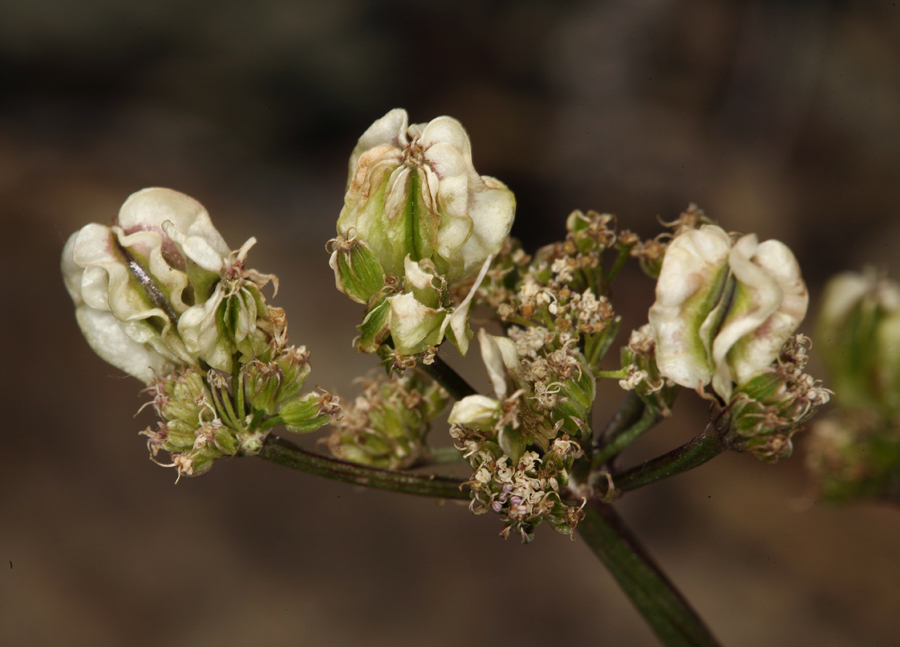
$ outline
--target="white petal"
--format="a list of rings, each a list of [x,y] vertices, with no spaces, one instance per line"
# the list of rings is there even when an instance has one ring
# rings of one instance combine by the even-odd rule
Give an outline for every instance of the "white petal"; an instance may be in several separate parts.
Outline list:
[[[455,403],[450,413],[448,420],[449,424],[460,424],[484,430],[491,429],[498,419],[500,406],[498,401],[482,395],[467,396]]]
[[[484,329],[480,329],[478,335],[483,360],[497,396],[501,401],[507,397],[507,376],[518,374],[518,353],[514,342],[510,338],[489,335]]]
[[[752,305],[737,316],[726,321],[715,341],[714,350],[718,381],[713,383],[717,392],[727,399],[731,392],[731,379],[740,384],[768,369],[789,337],[793,334],[805,315],[808,303],[808,293],[795,257],[788,247],[778,241],[770,240],[758,245],[742,244],[748,237],[744,237],[736,243],[729,262],[739,283],[737,287],[752,299]],[[733,307],[737,310],[741,304],[735,303]],[[726,359],[730,371],[725,370]]]
[[[75,232],[70,236],[65,245],[62,253],[61,268],[65,285],[76,306],[82,305],[83,301],[81,290],[81,286],[84,269],[75,263],[74,255],[75,243],[79,232]]]
[[[442,324],[447,314],[446,311],[431,309],[417,301],[412,293],[407,293],[388,298],[391,308],[391,316],[390,331],[397,351],[403,354],[414,354],[424,351],[426,347],[434,345],[440,342],[440,336],[443,329]]]
[[[404,273],[407,284],[418,290],[422,290],[430,288],[433,289],[432,282],[434,275],[430,273],[423,271],[419,264],[411,259],[411,255],[407,255],[404,261]]]
[[[167,220],[172,221],[177,228],[188,236],[202,238],[222,257],[228,257],[230,249],[214,226],[206,209],[198,202],[189,196],[170,189],[162,188],[148,188],[135,193],[128,198],[120,210],[118,224],[127,233],[131,233],[130,229],[154,229],[161,232],[163,223]]]
[[[468,312],[470,305],[488,270],[492,261],[492,257],[488,256],[485,260],[479,273],[470,291],[463,301],[453,312],[449,318],[449,325],[457,342],[457,346],[461,355],[465,356],[467,352],[469,340],[466,334],[466,329],[468,318]]]
[[[661,374],[680,385],[691,388],[708,384],[713,373],[707,340],[701,339],[700,330],[719,297],[715,292],[727,271],[727,261],[732,241],[721,228],[707,225],[697,230],[689,230],[674,238],[666,251],[656,289],[656,301],[650,309],[648,317],[656,340],[656,360]]]
[[[467,133],[459,121],[451,117],[443,116],[430,121],[422,132],[417,143],[424,147],[427,151],[437,144],[443,144],[451,146],[461,155],[463,163],[468,167],[472,166],[471,144]]]
[[[230,252],[224,255],[214,248],[205,238],[197,236],[188,236],[182,231],[170,220],[162,222],[162,227],[167,236],[181,248],[185,255],[202,268],[215,273],[220,273]]]
[[[230,347],[220,335],[217,324],[216,313],[224,298],[225,287],[220,283],[211,297],[205,302],[192,306],[180,316],[178,323],[178,331],[187,349],[191,354],[202,357],[210,366],[227,371],[231,370],[231,358]]]
[[[844,272],[834,277],[829,281],[822,299],[822,305],[819,316],[823,326],[829,326],[846,316],[868,293],[873,292],[876,286],[876,277],[872,274],[867,275],[850,272]]]
[[[356,173],[357,165],[360,157],[363,153],[379,146],[387,146],[402,149],[408,144],[407,134],[408,116],[404,109],[393,109],[383,117],[372,124],[360,138],[351,155],[350,162],[350,178]]]
[[[471,235],[462,247],[461,251],[464,262],[463,276],[468,275],[490,255],[496,255],[509,235],[514,220],[516,204],[514,194],[500,181],[483,175],[486,190],[471,193],[469,197],[469,211],[473,224]]]
[[[148,384],[155,375],[164,375],[174,371],[175,365],[149,345],[136,342],[126,333],[122,325],[112,313],[95,310],[86,305],[76,308],[76,316],[79,326],[92,349],[104,360],[131,375]]]

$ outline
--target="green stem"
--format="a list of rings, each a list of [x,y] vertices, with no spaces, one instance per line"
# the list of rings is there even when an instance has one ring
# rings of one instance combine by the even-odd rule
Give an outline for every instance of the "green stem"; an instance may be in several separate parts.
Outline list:
[[[426,464],[432,465],[439,464],[447,464],[460,462],[464,460],[461,452],[454,447],[448,446],[443,447],[429,447]]]
[[[626,368],[615,370],[600,370],[594,371],[594,376],[597,378],[622,379],[628,377],[628,369]]]
[[[661,456],[620,472],[612,474],[613,482],[615,489],[622,492],[636,489],[662,479],[680,474],[703,464],[720,454],[728,448],[726,441],[714,423],[710,423],[703,432],[684,445]]]
[[[352,463],[320,455],[306,450],[280,437],[270,434],[266,439],[258,456],[268,461],[316,476],[361,486],[409,494],[447,499],[469,500],[468,489],[462,489],[462,482],[456,479],[433,475],[422,475],[381,469]]]
[[[418,367],[447,390],[453,399],[460,400],[466,396],[478,394],[455,370],[443,361],[440,357],[436,355],[432,364],[427,365],[421,362]]]
[[[592,458],[592,468],[598,468],[610,462],[641,435],[657,424],[661,417],[658,409],[644,406],[641,416],[631,424],[623,429],[617,431],[609,441],[596,452]]]
[[[243,372],[238,361],[238,354],[233,359],[232,388],[234,396],[237,415],[242,424],[246,416],[244,395],[244,389]]]
[[[609,421],[603,431],[595,437],[595,446],[599,449],[613,441],[617,436],[625,431],[639,420],[643,413],[646,406],[639,396],[633,390],[628,392],[626,396],[621,402],[615,414]]]
[[[661,643],[667,647],[713,647],[719,644],[690,605],[660,569],[611,506],[592,499],[584,508],[585,516],[577,528],[581,536],[607,568],[647,622]]]
[[[617,256],[609,270],[606,274],[606,283],[607,285],[611,284],[614,279],[622,268],[627,260],[630,256],[630,248],[623,247],[619,247],[618,255]]]

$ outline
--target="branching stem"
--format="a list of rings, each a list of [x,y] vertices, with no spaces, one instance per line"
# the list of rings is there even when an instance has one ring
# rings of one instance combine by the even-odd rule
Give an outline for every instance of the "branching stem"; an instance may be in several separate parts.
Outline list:
[[[312,475],[356,485],[408,494],[446,499],[469,500],[468,488],[463,488],[461,480],[442,476],[417,474],[381,469],[348,462],[324,456],[304,449],[287,440],[275,435],[268,435],[258,456],[265,460]]]

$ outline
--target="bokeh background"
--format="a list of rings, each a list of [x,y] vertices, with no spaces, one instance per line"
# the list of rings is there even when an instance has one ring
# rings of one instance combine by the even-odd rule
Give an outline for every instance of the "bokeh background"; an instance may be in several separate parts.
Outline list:
[[[565,217],[574,208],[605,210],[647,236],[694,201],[725,227],[787,241],[799,258],[816,304],[824,279],[836,271],[872,265],[900,274],[900,12],[894,2],[716,0],[385,2],[259,0],[255,3],[10,0],[0,3],[0,254],[3,263],[0,403],[0,643],[7,645],[311,645],[653,645],[653,637],[585,545],[541,528],[533,545],[500,540],[497,519],[473,516],[462,506],[356,489],[318,480],[249,458],[220,462],[207,477],[173,483],[175,474],[151,464],[138,432],[152,419],[137,417],[139,384],[95,358],[80,335],[57,268],[67,235],[90,221],[109,222],[129,193],[146,186],[170,186],[202,201],[233,248],[255,234],[254,267],[279,274],[293,341],[312,348],[313,383],[352,396],[352,379],[375,365],[350,349],[360,308],[333,291],[324,247],[342,203],[347,156],[365,127],[393,107],[406,107],[414,122],[452,114],[468,127],[478,171],[503,179],[519,197],[515,233],[532,249],[561,236]],[[836,509],[818,502],[804,473],[802,439],[793,459],[773,467],[729,454],[693,472],[626,496],[618,507],[725,645],[898,645],[900,591],[900,510],[871,503]],[[654,430],[627,458],[634,460],[673,448],[703,428],[703,406],[688,392],[677,405],[677,421]],[[624,276],[615,297],[628,329],[643,323],[653,283],[634,272]],[[621,394],[614,385],[601,391],[598,420],[610,413]],[[477,363],[448,358],[474,380],[480,379]]]

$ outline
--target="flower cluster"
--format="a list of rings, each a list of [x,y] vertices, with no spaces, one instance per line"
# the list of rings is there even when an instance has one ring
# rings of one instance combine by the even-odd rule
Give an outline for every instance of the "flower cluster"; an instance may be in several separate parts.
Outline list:
[[[261,288],[275,277],[244,268],[247,253],[256,241],[252,238],[237,252],[231,252],[202,205],[186,195],[167,189],[153,188],[134,193],[123,205],[113,225],[89,224],[70,237],[63,251],[62,267],[65,283],[76,306],[76,318],[89,344],[103,359],[149,384],[155,374],[168,374],[181,364],[197,367],[207,366],[230,372],[236,352],[245,358],[268,353],[271,345],[284,342],[286,325],[283,310],[267,306]]]
[[[394,348],[403,355],[417,355],[437,346],[447,336],[465,355],[471,333],[467,326],[468,299],[454,306],[449,293],[450,283],[466,279],[484,269],[506,240],[513,222],[516,200],[501,181],[477,174],[473,166],[470,141],[459,121],[442,116],[426,124],[409,124],[406,111],[396,108],[372,125],[360,139],[350,158],[350,173],[343,207],[337,223],[338,237],[333,240],[331,262],[338,289],[368,308],[357,347],[364,352],[375,352],[389,337]]]
[[[896,502],[900,500],[900,423],[883,419],[870,412],[851,412],[844,411],[816,421],[807,448],[806,464],[816,484],[819,493],[826,501],[843,502],[861,498],[872,498]]]
[[[421,460],[429,458],[430,450],[424,443],[432,422],[443,412],[449,400],[447,392],[438,384],[415,371],[409,371],[403,377],[381,378],[368,381],[363,391],[350,406],[345,407],[341,416],[333,421],[333,432],[326,442],[332,453],[338,458],[389,469],[408,469]]]
[[[746,451],[769,463],[792,455],[792,437],[830,398],[832,392],[822,386],[821,381],[804,372],[807,361],[807,351],[810,344],[809,339],[801,335],[794,335],[785,344],[775,363],[766,371],[750,379],[736,389],[725,411],[730,417],[728,437],[730,446],[739,451]]]
[[[295,431],[310,431],[324,425],[334,412],[335,402],[318,394],[299,395],[309,371],[307,351],[287,346],[287,321],[283,310],[268,305],[261,289],[271,281],[277,290],[277,278],[245,267],[248,250],[257,242],[252,237],[239,250],[231,252],[203,207],[192,198],[168,189],[152,188],[130,196],[112,225],[89,224],[71,236],[63,250],[62,269],[65,283],[76,306],[76,318],[90,346],[106,361],[147,383],[161,421],[157,428],[144,431],[153,460],[162,449],[168,452],[180,476],[205,474],[218,456],[256,453],[270,428],[280,423]]]
[[[197,201],[169,189],[147,189],[130,196],[111,225],[89,224],[67,241],[62,258],[63,275],[86,339],[99,356],[146,383],[159,423],[143,432],[152,459],[193,477],[207,472],[217,458],[255,454],[327,475],[367,482],[433,481],[389,472],[463,458],[473,470],[467,485],[474,513],[495,512],[504,522],[503,537],[514,532],[529,542],[543,520],[563,534],[573,534],[588,496],[606,501],[597,483],[605,477],[610,498],[618,475],[621,493],[692,467],[728,447],[771,461],[790,455],[792,435],[831,395],[804,371],[809,341],[794,333],[807,308],[807,292],[794,256],[783,243],[726,233],[692,205],[662,234],[648,241],[617,226],[613,215],[574,210],[566,219],[566,237],[528,256],[509,235],[515,213],[515,196],[501,181],[475,172],[468,134],[456,120],[442,116],[426,124],[409,124],[406,111],[393,109],[364,132],[350,158],[348,181],[335,237],[327,244],[337,289],[366,308],[355,348],[379,356],[389,375],[365,382],[362,392],[348,408],[327,391],[304,392],[310,373],[308,350],[289,345],[285,312],[266,303],[265,287],[277,294],[278,278],[246,266],[254,238],[232,251]],[[828,313],[830,362],[843,370],[860,403],[876,402],[887,418],[900,409],[900,374],[896,360],[900,344],[900,289],[845,278]],[[699,445],[703,456],[677,451],[620,471],[615,461],[629,444],[667,415],[681,385],[694,389],[713,402],[715,443]],[[611,284],[629,258],[658,281],[647,324],[633,331],[621,352],[619,371],[601,367],[621,322],[611,303]],[[469,310],[487,306],[501,335],[478,330],[479,346],[493,392],[478,394],[436,354],[445,340],[465,355],[472,337]],[[303,450],[267,436],[276,425],[301,434],[331,423],[334,432],[324,442],[336,457],[361,464],[353,467],[321,456],[293,461]],[[592,416],[599,378],[614,378],[630,393],[601,434],[592,433]],[[431,449],[426,443],[431,426],[446,408],[452,392],[457,399],[448,417],[454,447]]]
[[[900,285],[886,278],[880,278],[871,270],[865,274],[843,273],[831,279],[825,291],[817,329],[820,347],[833,381],[838,402],[843,407],[856,410],[873,409],[888,417],[900,414]]]
[[[819,343],[841,410],[814,424],[807,462],[824,498],[837,501],[861,497],[870,497],[900,500],[900,285],[870,270],[864,274],[842,273],[832,279],[826,287],[817,328]]]
[[[472,494],[470,509],[477,515],[492,511],[501,516],[505,523],[501,536],[505,538],[513,531],[517,532],[525,543],[534,538],[534,528],[544,520],[561,533],[571,535],[583,515],[580,506],[567,504],[561,490],[567,486],[573,461],[581,455],[580,447],[564,434],[551,442],[545,452],[527,451],[514,460],[510,458],[488,433],[458,425],[450,429],[456,445],[474,468],[473,476],[466,482]]]
[[[551,350],[560,349],[574,343],[580,348],[591,371],[598,370],[600,361],[613,342],[619,323],[608,298],[609,284],[628,255],[631,243],[620,244],[613,228],[614,218],[607,214],[575,211],[567,218],[567,235],[564,241],[541,248],[532,258],[524,254],[513,240],[506,246],[488,275],[484,286],[480,291],[480,298],[491,306],[507,330],[516,327],[525,332],[509,333],[522,339],[517,345],[536,343]],[[608,268],[603,267],[604,252],[611,249],[618,251],[618,259]]]
[[[489,507],[502,514],[509,528],[515,526],[526,539],[531,537],[531,529],[546,517],[553,527],[562,532],[570,533],[579,517],[561,500],[559,486],[567,484],[572,461],[581,454],[579,442],[588,442],[590,437],[590,414],[595,394],[594,378],[573,341],[559,349],[546,348],[541,337],[551,341],[553,336],[532,327],[530,335],[518,327],[511,337],[496,337],[479,330],[479,339],[486,368],[494,386],[496,399],[481,395],[467,396],[454,405],[449,418],[457,446],[476,471],[470,483],[474,511],[486,511]],[[524,499],[520,493],[514,507],[503,497],[517,488],[529,496]],[[535,460],[541,465],[541,470],[534,471]]]

